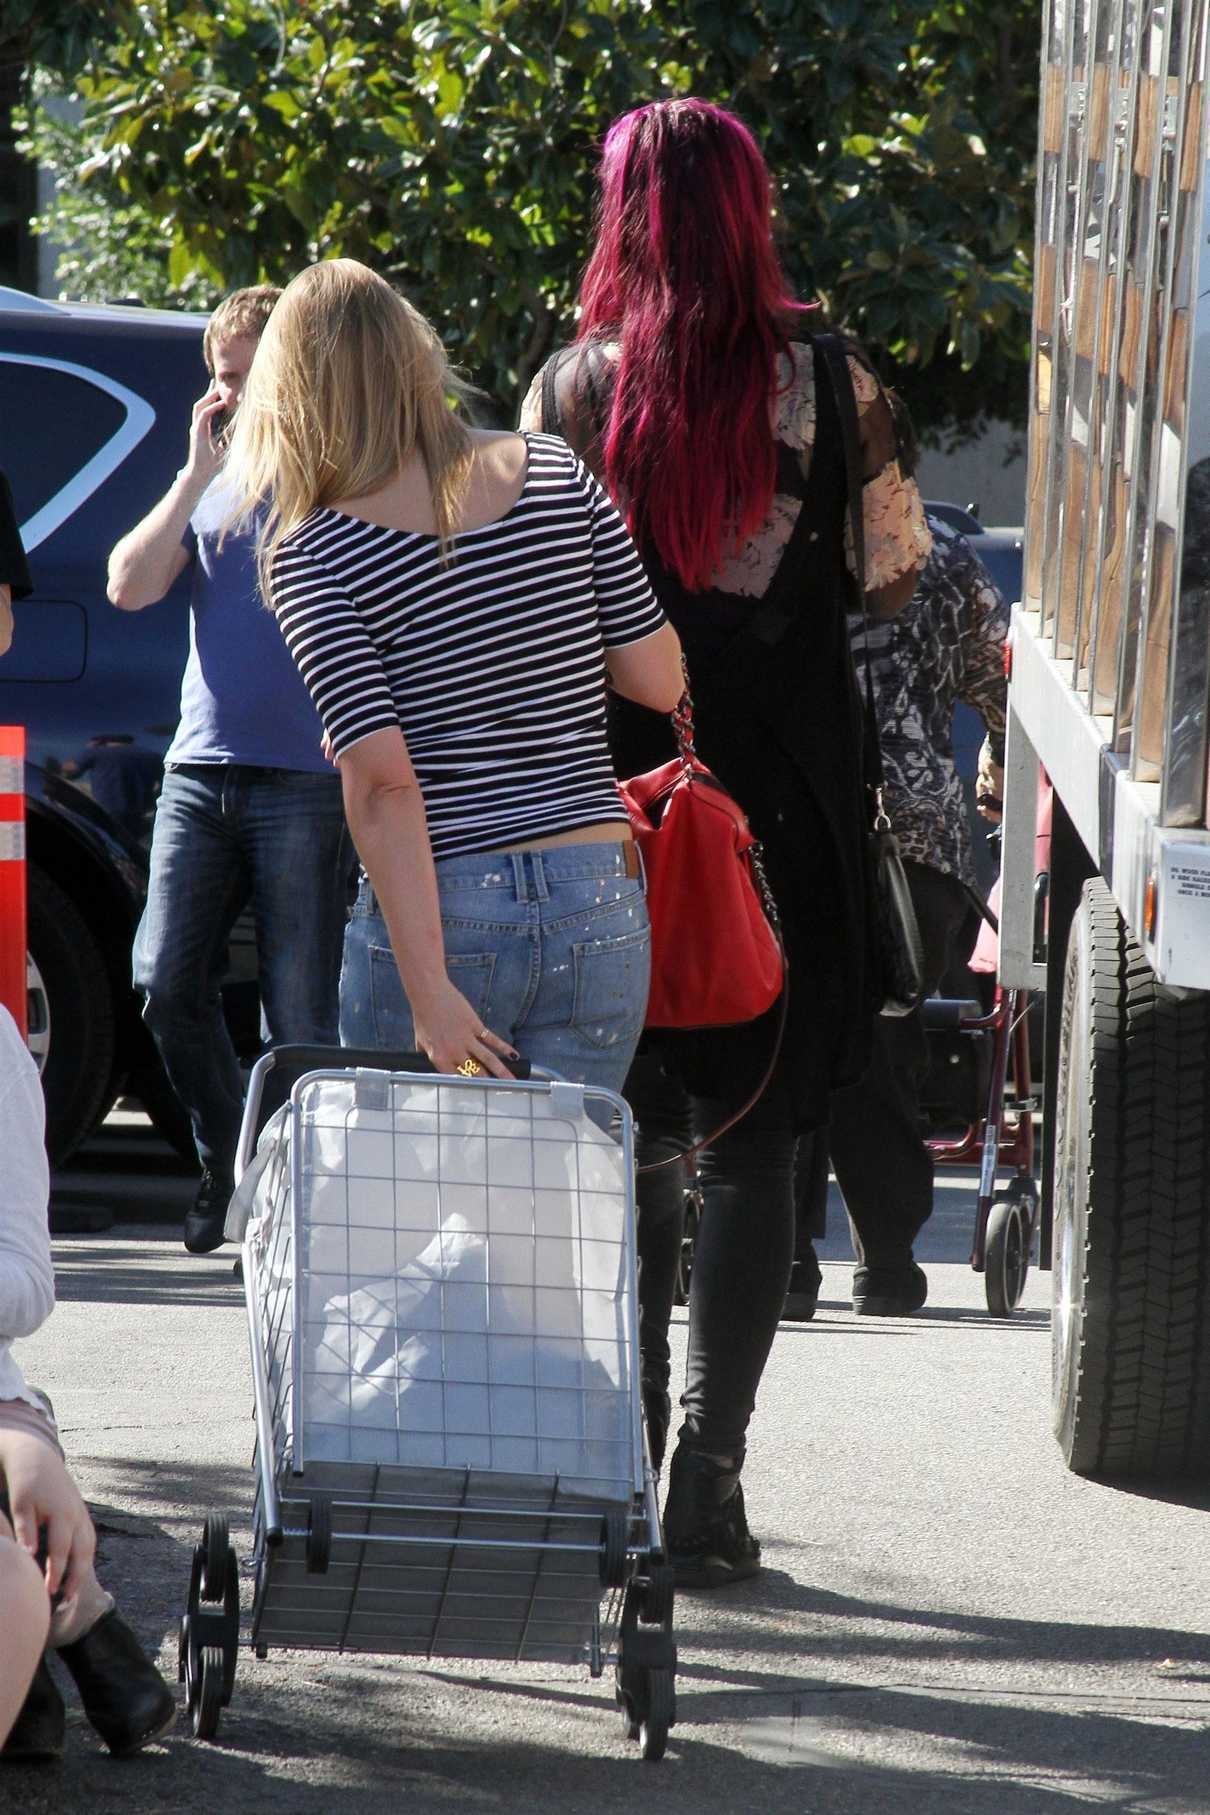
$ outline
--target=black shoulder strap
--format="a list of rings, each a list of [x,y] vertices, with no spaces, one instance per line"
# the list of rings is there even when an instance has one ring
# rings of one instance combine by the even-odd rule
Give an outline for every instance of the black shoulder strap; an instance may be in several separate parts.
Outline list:
[[[565,436],[562,414],[558,397],[557,385],[559,372],[569,359],[578,358],[576,380],[582,372],[586,390],[590,415],[594,431],[599,441],[603,442],[606,428],[605,414],[595,367],[601,356],[599,347],[592,341],[576,343],[553,354],[547,361],[542,373],[542,428],[544,432]]]
[[[867,784],[881,791],[883,771],[873,688],[869,641],[869,622],[867,601],[863,496],[864,483],[856,399],[845,344],[837,334],[827,333],[815,338],[830,381],[840,423],[846,475],[848,513],[856,579],[854,588],[861,605],[864,655],[864,725],[865,771]]]
[[[562,352],[551,355],[544,366],[542,378],[542,429],[546,434],[562,434],[562,423],[557,394],[557,373],[563,357]]]

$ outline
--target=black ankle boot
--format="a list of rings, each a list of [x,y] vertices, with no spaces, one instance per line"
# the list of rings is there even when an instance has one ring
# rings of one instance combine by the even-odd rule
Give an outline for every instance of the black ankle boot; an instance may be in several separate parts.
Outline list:
[[[59,1648],[59,1655],[73,1677],[88,1719],[115,1757],[137,1752],[170,1726],[176,1714],[175,1698],[130,1629],[112,1610],[80,1639]]]
[[[738,1466],[729,1467],[707,1456],[687,1449],[682,1441],[673,1455],[664,1521],[665,1541],[678,1588],[699,1589],[715,1588],[753,1577],[760,1571],[760,1545],[748,1530]]]
[[[24,1704],[0,1753],[3,1761],[24,1763],[56,1759],[62,1755],[65,1735],[65,1710],[63,1701],[43,1657],[39,1662]]]

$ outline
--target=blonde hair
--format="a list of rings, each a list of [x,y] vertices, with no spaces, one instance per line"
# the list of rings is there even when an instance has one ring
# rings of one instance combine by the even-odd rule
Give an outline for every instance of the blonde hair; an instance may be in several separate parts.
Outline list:
[[[230,294],[214,310],[206,327],[203,340],[203,350],[208,371],[213,375],[215,368],[215,349],[221,341],[244,338],[259,341],[274,307],[282,294],[280,287],[266,284],[243,288]]]
[[[246,520],[256,506],[267,508],[256,547],[261,590],[270,607],[272,558],[282,539],[316,508],[344,498],[359,498],[380,490],[416,451],[427,469],[442,556],[445,560],[473,461],[470,432],[449,403],[467,391],[452,372],[439,336],[421,314],[380,277],[357,261],[342,258],[316,263],[291,280],[268,320],[235,417],[227,463],[237,497],[233,516]]]

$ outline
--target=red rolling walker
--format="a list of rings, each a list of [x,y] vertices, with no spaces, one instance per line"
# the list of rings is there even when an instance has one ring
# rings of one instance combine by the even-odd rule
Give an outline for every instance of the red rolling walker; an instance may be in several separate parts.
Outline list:
[[[1035,1145],[1033,1115],[1039,1104],[1032,1094],[1027,991],[997,988],[990,1013],[975,1001],[929,998],[922,1006],[927,1032],[948,1031],[990,1042],[991,1056],[983,1111],[958,1134],[932,1137],[926,1143],[936,1165],[979,1165],[980,1173],[971,1267],[984,1273],[987,1307],[992,1317],[1010,1316],[1023,1295],[1038,1222],[1040,1197],[1034,1173]]]

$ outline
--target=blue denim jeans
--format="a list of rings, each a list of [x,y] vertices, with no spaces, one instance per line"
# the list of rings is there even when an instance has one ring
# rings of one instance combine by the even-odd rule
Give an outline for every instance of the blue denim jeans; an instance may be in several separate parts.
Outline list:
[[[642,880],[626,876],[623,844],[604,841],[513,853],[482,853],[441,860],[436,866],[448,977],[472,1004],[483,1025],[511,1042],[526,1059],[574,1081],[619,1091],[642,1029],[649,983],[650,931]],[[364,882],[346,933],[340,988],[340,1034],[344,1046],[408,1050],[414,1047],[413,1023],[385,926],[370,886]]]
[[[224,1018],[220,993],[229,934],[238,916],[250,905],[255,922],[263,1030],[270,1041],[336,1043],[339,969],[353,859],[338,775],[218,764],[184,765],[167,769],[155,817],[147,904],[134,943],[133,980],[145,997],[144,1015],[173,1086],[189,1114],[201,1163],[223,1178],[231,1174],[242,1109],[243,1078]]]

